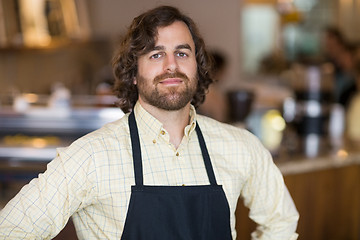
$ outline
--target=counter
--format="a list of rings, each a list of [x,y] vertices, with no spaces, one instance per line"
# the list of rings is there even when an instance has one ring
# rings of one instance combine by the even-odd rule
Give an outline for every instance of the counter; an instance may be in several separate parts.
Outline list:
[[[354,150],[350,152],[345,151],[340,149],[340,152],[321,156],[313,158],[299,158],[295,160],[286,160],[274,161],[284,176],[298,174],[308,173],[312,172],[325,170],[329,169],[338,168],[354,165],[360,165],[360,152]]]
[[[76,139],[90,132],[99,128],[109,122],[117,120],[123,116],[123,112],[117,108],[83,108],[61,109],[55,109],[40,107],[30,109],[23,113],[16,112],[11,109],[2,109],[0,112],[0,159],[9,159],[21,161],[50,161],[56,154],[56,148],[66,146]]]

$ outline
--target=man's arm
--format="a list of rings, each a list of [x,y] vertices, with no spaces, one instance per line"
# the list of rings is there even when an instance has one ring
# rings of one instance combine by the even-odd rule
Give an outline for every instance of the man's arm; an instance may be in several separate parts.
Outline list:
[[[20,192],[11,200],[0,213],[0,239],[50,239],[56,236],[64,227],[73,213],[80,205],[85,197],[84,185],[86,185],[86,174],[78,164],[73,161],[64,153],[66,161],[63,161],[62,157],[58,156],[48,164],[47,170],[22,188]]]
[[[251,166],[251,175],[242,191],[242,196],[244,203],[250,210],[249,217],[255,221],[258,225],[256,231],[252,233],[252,239],[259,239],[290,240],[297,239],[297,234],[295,233],[299,216],[293,201],[286,187],[279,169],[275,165],[269,152],[260,146],[257,147],[260,147],[253,152],[254,159]]]

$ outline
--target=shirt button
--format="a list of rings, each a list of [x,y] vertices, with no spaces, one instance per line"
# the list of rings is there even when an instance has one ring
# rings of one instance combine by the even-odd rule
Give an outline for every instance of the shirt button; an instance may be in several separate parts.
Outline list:
[[[156,142],[155,138],[152,142],[155,144]]]
[[[177,151],[176,156],[179,156],[179,153]]]
[[[162,134],[160,135],[165,135],[165,131],[163,130],[162,129],[160,133]]]

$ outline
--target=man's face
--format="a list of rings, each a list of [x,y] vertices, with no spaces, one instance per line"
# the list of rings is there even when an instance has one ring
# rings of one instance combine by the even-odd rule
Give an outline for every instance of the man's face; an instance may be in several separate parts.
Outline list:
[[[158,108],[169,111],[178,110],[190,103],[196,91],[197,85],[197,65],[195,55],[195,46],[190,32],[185,23],[177,21],[169,26],[158,28],[158,34],[154,49],[138,58],[138,71],[137,76],[134,82],[137,86],[139,94],[139,101],[144,104],[149,104]]]

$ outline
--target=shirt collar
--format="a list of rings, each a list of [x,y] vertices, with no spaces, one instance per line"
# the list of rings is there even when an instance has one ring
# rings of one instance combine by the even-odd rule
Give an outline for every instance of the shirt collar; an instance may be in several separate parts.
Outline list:
[[[196,111],[194,106],[192,104],[190,107],[190,116],[189,116],[190,118],[189,125],[186,126],[184,130],[185,137],[186,135],[188,138],[195,129],[196,125]]]
[[[147,134],[151,137],[155,139],[159,136],[162,131],[164,131],[162,123],[143,108],[139,102],[137,102],[134,107],[134,111],[138,127],[142,134]],[[196,111],[193,105],[191,105],[189,118],[190,118],[189,124],[185,127],[184,132],[185,137],[189,137],[195,129],[196,125]]]

